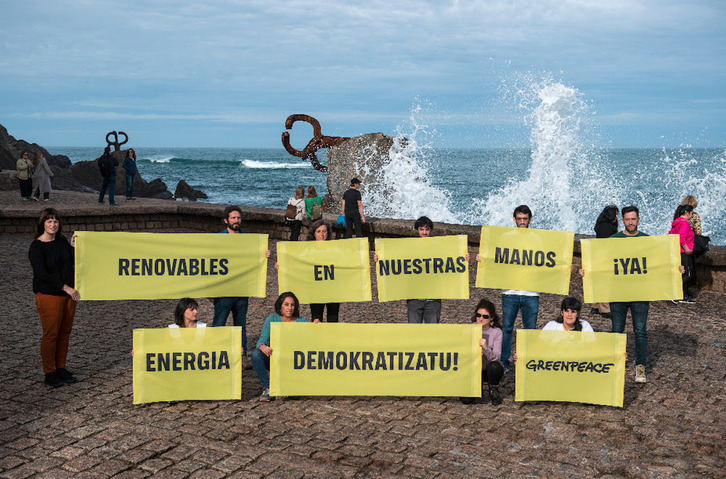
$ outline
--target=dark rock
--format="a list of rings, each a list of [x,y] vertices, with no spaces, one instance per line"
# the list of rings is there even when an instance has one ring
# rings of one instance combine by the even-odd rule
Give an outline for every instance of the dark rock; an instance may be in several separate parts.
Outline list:
[[[43,148],[36,144],[30,144],[23,140],[17,140],[9,134],[4,127],[0,124],[0,169],[7,170],[15,170],[17,161],[22,151],[26,150],[32,153],[39,151],[44,155],[54,175],[51,179],[52,189],[86,192],[99,192],[103,180],[97,165],[97,159],[93,161],[84,161],[73,164],[66,155],[51,155]],[[161,179],[156,179],[149,183],[137,173],[134,191],[134,196],[164,199],[172,199],[173,195]],[[125,171],[121,166],[128,150],[119,150],[111,153],[119,163],[116,171],[117,176],[115,195],[125,195]]]
[[[389,152],[393,144],[393,138],[382,133],[371,133],[351,138],[329,149],[327,156],[329,168],[327,182],[329,192],[332,196],[332,202],[328,210],[337,213],[341,208],[342,194],[349,188],[351,179],[356,176],[361,182],[361,190],[365,191],[366,188],[377,188],[378,178],[383,167],[390,161]]]
[[[208,199],[207,195],[203,192],[199,190],[192,188],[185,180],[180,180],[176,188],[174,195],[174,199],[184,199],[190,201],[196,201],[199,199]]]
[[[25,150],[30,151],[31,160],[35,152],[41,152],[53,171],[53,166],[63,169],[71,166],[71,161],[66,155],[52,155],[46,150],[35,143],[31,144],[23,140],[16,140],[13,136],[9,135],[6,129],[0,124],[0,146],[3,148],[0,151],[0,168],[4,169],[15,169],[17,160],[20,156],[20,153]]]

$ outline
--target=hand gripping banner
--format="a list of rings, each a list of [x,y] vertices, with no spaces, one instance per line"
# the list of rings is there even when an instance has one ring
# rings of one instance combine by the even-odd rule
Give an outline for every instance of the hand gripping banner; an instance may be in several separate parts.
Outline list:
[[[515,401],[561,401],[586,403],[623,407],[626,340],[626,334],[565,331],[518,330],[516,339],[517,353],[515,384]]]
[[[133,334],[133,386],[134,404],[164,401],[195,400],[222,400],[241,399],[241,327],[221,327],[219,328],[190,328],[134,329]]]
[[[277,247],[279,292],[293,291],[301,303],[359,302],[372,300],[368,240],[363,238],[328,241],[278,242]]]
[[[140,233],[90,232],[77,232],[75,259],[75,284],[83,300],[157,299],[168,299],[186,297],[265,296],[267,264],[266,253],[268,236],[260,234],[220,234]]]
[[[326,395],[355,396],[449,396],[481,397],[481,325],[406,324],[273,323],[271,331],[271,381],[270,394],[274,396],[301,395],[309,396]]]
[[[681,261],[678,235],[661,235],[624,238],[590,239],[581,241],[582,251],[582,262],[585,273],[583,280],[584,301],[588,303],[599,302],[615,302],[646,301],[679,299],[683,297],[681,274],[679,268]]]
[[[468,250],[468,241],[466,235],[436,237],[392,239],[375,239],[375,246],[378,259],[376,266],[378,293],[378,298],[381,302],[405,299],[469,299],[469,281],[468,264],[466,257]]]
[[[481,230],[480,251],[480,262],[477,269],[476,287],[485,288],[510,289],[567,295],[569,290],[574,239],[574,233],[526,228],[491,226],[484,225]]]

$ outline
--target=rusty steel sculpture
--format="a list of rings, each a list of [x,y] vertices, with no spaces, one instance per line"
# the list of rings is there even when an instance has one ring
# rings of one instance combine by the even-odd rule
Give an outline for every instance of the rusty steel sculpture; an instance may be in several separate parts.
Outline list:
[[[126,133],[122,131],[112,131],[106,134],[106,141],[109,146],[114,146],[114,151],[120,151],[120,147],[128,142],[128,137]],[[119,135],[123,135],[124,140],[120,142],[118,140]],[[108,138],[112,136],[114,137],[114,141],[112,141]]]
[[[315,152],[320,149],[325,148],[329,148],[349,139],[348,137],[323,136],[321,132],[321,127],[319,121],[309,115],[301,114],[293,114],[288,117],[285,123],[286,130],[291,130],[295,122],[300,121],[304,121],[312,125],[314,134],[313,138],[309,141],[306,147],[302,151],[294,149],[290,144],[290,134],[286,131],[282,133],[282,143],[285,148],[291,155],[299,157],[303,160],[309,159],[313,167],[317,170],[323,172],[328,172],[328,167],[320,163],[316,156]]]

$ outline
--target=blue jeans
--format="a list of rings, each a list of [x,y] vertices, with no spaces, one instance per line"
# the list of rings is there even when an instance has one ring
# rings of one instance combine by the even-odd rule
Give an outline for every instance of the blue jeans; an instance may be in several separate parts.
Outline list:
[[[133,197],[133,193],[136,175],[137,174],[134,174],[126,173],[126,197]]]
[[[636,364],[645,366],[647,354],[647,331],[646,324],[649,307],[649,302],[636,301],[634,302],[616,302],[610,303],[612,327],[612,332],[617,333],[623,333],[625,328],[626,319],[628,308],[630,309],[635,337],[635,346]]]
[[[512,333],[517,313],[521,308],[522,314],[522,321],[524,329],[536,329],[539,306],[539,296],[530,296],[510,294],[502,294],[502,329],[503,333],[502,340],[501,363],[506,369],[510,366],[509,359],[511,353],[512,343]]]
[[[261,351],[255,347],[251,354],[251,361],[253,368],[255,372],[258,376],[261,382],[264,390],[269,388],[269,379],[270,357],[266,355]]]
[[[103,203],[104,197],[107,190],[108,189],[109,204],[115,204],[114,197],[116,181],[116,176],[115,174],[109,177],[103,177],[103,181],[100,193],[99,199],[99,203]]]
[[[214,299],[214,315],[212,325],[214,327],[223,326],[225,325],[230,312],[232,312],[234,326],[241,326],[242,330],[242,341],[243,355],[247,355],[246,319],[249,297],[221,297]]]

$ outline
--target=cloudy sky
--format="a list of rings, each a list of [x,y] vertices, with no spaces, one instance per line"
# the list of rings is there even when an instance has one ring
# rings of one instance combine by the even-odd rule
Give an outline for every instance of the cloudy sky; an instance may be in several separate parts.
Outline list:
[[[379,131],[391,134],[408,123],[413,107],[423,105],[421,116],[434,131],[433,146],[461,147],[526,146],[525,114],[510,91],[532,87],[527,79],[549,79],[575,88],[590,107],[588,112],[602,146],[626,147],[697,146],[722,147],[726,145],[726,3],[722,0],[523,0],[445,1],[401,0],[234,1],[84,0],[44,1],[0,0],[0,122],[13,136],[49,146],[92,146],[103,144],[106,131],[125,130],[136,146],[199,146],[278,147],[286,116],[305,112],[321,120],[324,134],[347,136]],[[292,144],[301,149],[311,134],[309,129],[295,127]]]

